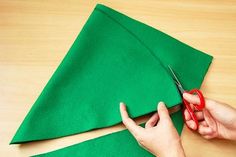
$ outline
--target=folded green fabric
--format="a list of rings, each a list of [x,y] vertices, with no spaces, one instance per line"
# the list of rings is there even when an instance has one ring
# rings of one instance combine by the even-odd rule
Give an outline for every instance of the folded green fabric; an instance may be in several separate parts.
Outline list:
[[[11,142],[11,144],[56,138],[79,133],[98,128],[111,126],[121,122],[121,118],[119,112],[119,102],[122,101],[126,103],[131,117],[137,117],[152,112],[156,110],[156,104],[160,101],[164,101],[169,108],[181,103],[181,97],[169,73],[166,68],[169,64],[175,71],[186,89],[199,88],[212,60],[212,57],[185,44],[151,27],[130,18],[103,5],[97,5],[83,28],[67,54],[49,81],[20,126]]]
[[[77,144],[44,154],[36,155],[34,156],[37,157],[65,157],[69,156],[82,157],[90,157],[88,156],[97,157],[153,157],[153,155],[138,145],[137,141],[135,140],[128,130],[124,130],[114,133],[110,134],[97,138],[90,140]],[[179,134],[181,133],[183,124],[182,113],[183,112],[179,111],[171,115],[171,117],[175,126],[176,127]]]

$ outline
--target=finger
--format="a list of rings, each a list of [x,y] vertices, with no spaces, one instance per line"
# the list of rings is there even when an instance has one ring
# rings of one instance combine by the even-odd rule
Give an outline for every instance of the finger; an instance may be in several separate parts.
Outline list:
[[[195,114],[197,119],[199,120],[197,121],[200,121],[204,119],[204,116],[202,111],[198,111],[193,113]]]
[[[197,129],[197,127],[196,123],[192,120],[188,120],[187,122],[186,120],[186,124],[190,129],[195,130]]]
[[[191,117],[188,111],[187,110],[186,108],[184,111],[185,120],[187,121],[191,120]]]
[[[193,113],[195,114],[198,121],[200,121],[204,119],[204,116],[202,111],[198,111]],[[188,111],[187,110],[186,108],[184,111],[184,116],[186,121],[188,121],[192,119]]]
[[[158,113],[154,113],[150,119],[146,122],[145,127],[146,128],[150,128],[154,126],[155,126],[155,125],[157,122],[159,118]]]
[[[183,93],[183,98],[189,102],[189,103],[194,104],[200,104],[200,100],[199,97],[193,94],[185,93]]]
[[[140,133],[141,133],[141,132],[143,128],[137,125],[129,116],[127,112],[126,107],[124,103],[120,103],[120,111],[123,123],[127,128],[135,137]]]
[[[212,135],[213,133],[213,129],[212,128],[201,125],[199,125],[198,130],[199,134],[204,135],[202,136],[208,135]]]
[[[203,121],[199,122],[199,127],[201,125],[207,127],[208,127],[208,125],[206,121]]]
[[[203,112],[204,116],[204,120],[205,120],[208,126],[211,126],[215,128],[217,127],[216,124],[215,119],[214,121],[214,117],[213,119],[212,117],[208,110],[204,109]]]
[[[168,110],[163,102],[160,102],[158,105],[158,112],[160,120],[161,120],[165,119],[170,120],[170,118]]]
[[[214,137],[214,135],[203,135],[202,137],[206,139],[213,139]]]

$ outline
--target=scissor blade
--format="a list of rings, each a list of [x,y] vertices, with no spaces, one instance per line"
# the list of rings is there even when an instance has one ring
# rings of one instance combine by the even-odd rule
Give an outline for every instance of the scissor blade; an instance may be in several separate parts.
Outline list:
[[[180,84],[176,84],[180,92],[183,94],[185,91],[181,85]]]
[[[172,77],[176,82],[177,84],[181,85],[180,81],[178,79],[173,70],[170,66],[169,64],[168,67],[172,75]]]
[[[184,90],[182,85],[178,79],[172,68],[171,68],[169,64],[168,67],[172,75],[172,77],[174,81],[181,93],[184,93],[185,90]]]

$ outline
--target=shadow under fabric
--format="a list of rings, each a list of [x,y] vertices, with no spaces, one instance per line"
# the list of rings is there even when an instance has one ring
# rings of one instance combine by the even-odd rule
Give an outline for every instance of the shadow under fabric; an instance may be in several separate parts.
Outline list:
[[[212,60],[211,56],[193,48],[153,28],[126,16],[114,10],[103,5],[98,4],[92,13],[67,54],[45,87],[20,126],[10,144],[17,144],[26,142],[56,138],[84,132],[94,129],[107,127],[120,123],[121,119],[119,111],[119,102],[123,101],[126,103],[131,117],[138,117],[157,110],[156,106],[159,101],[164,101],[169,108],[182,103],[182,99],[175,84],[166,68],[169,64],[174,70],[185,89],[200,88],[202,82]],[[87,156],[94,152],[93,156],[129,156],[133,154],[136,156],[151,156],[148,152],[138,147],[132,136],[125,130],[81,143],[58,151],[68,155],[78,154],[78,156]],[[182,131],[183,123],[181,112],[180,111],[172,115],[172,119],[179,133]],[[58,155],[57,151],[46,155]],[[126,153],[117,155],[122,149]],[[130,141],[129,145],[125,141]]]

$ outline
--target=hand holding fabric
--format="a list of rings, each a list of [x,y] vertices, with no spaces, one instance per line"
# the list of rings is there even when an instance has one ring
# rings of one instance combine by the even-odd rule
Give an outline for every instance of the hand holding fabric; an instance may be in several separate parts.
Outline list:
[[[173,124],[169,115],[168,111],[163,102],[158,103],[158,112],[154,113],[152,117],[148,120],[144,128],[136,124],[129,116],[127,112],[126,107],[123,103],[120,103],[120,109],[122,120],[124,124],[131,133],[136,139],[139,143],[140,145],[153,154],[157,156],[157,155],[163,157],[172,156],[181,157],[185,156],[184,153],[181,142],[180,138]]]
[[[233,140],[236,140],[236,109],[235,109],[228,105],[209,99],[205,99],[205,109],[202,110],[204,111],[195,111],[196,116],[199,121],[199,126],[197,132],[202,136],[207,139],[218,138]],[[186,123],[191,130],[195,130],[197,129],[196,125],[193,120],[192,121],[189,114],[186,109],[184,112]],[[199,103],[199,99],[197,96],[186,93],[184,93],[183,96],[188,102],[197,104]]]

